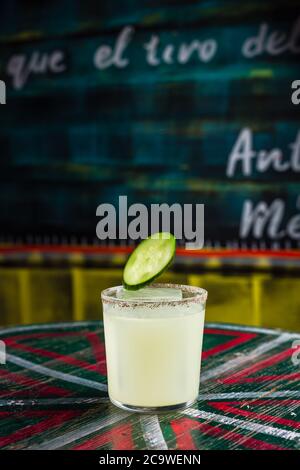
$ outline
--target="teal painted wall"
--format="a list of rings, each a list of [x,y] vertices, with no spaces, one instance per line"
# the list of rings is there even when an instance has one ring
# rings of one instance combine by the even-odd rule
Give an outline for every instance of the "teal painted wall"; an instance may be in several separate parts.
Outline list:
[[[49,235],[70,240],[73,236],[95,238],[96,208],[102,202],[116,203],[119,195],[127,194],[130,202],[197,202],[206,204],[205,227],[206,242],[223,246],[232,242],[249,246],[255,242],[260,246],[299,247],[300,231],[287,229],[290,220],[299,213],[300,129],[300,107],[291,103],[291,82],[300,78],[300,1],[220,1],[96,1],[24,2],[15,0],[1,2],[0,29],[0,78],[7,83],[7,104],[0,107],[0,240],[45,241]],[[239,235],[245,201],[272,203],[279,198],[282,209],[281,229],[286,230],[282,237],[273,237],[267,226],[261,237]],[[245,172],[238,163],[233,174],[228,174],[230,153],[244,129],[249,130],[253,148],[250,170]],[[121,54],[121,66],[99,67],[99,47],[107,46],[115,50],[120,36],[129,26],[132,32]],[[271,166],[262,171],[263,160],[273,148],[272,160],[280,163],[280,171]],[[158,45],[151,57],[144,46],[152,39]],[[254,41],[261,33],[261,50],[254,51]],[[198,48],[187,57],[187,50],[196,44]],[[28,74],[28,66],[36,70]]]

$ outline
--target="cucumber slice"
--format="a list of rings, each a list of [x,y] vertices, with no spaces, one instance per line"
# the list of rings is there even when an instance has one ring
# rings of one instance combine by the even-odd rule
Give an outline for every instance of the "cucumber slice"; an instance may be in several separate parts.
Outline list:
[[[123,284],[126,289],[131,290],[137,290],[149,284],[163,272],[167,269],[174,257],[176,248],[176,240],[174,236],[167,232],[162,232],[160,233],[152,234],[151,236],[144,240],[137,246],[128,259],[123,272]]]

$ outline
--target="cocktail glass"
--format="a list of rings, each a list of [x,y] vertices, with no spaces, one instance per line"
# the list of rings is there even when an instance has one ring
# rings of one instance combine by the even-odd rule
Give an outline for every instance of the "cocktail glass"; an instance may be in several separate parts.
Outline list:
[[[145,300],[137,298],[125,299],[119,298],[119,293],[123,290],[122,286],[114,287],[104,290],[102,294],[106,355],[108,375],[108,389],[111,402],[122,409],[139,412],[151,412],[168,411],[183,408],[192,404],[197,399],[199,387],[204,320],[207,291],[201,288],[190,286],[171,284],[154,284],[149,287],[153,290],[153,298]],[[174,300],[159,298],[155,300],[155,289],[180,289],[182,293],[182,299]]]

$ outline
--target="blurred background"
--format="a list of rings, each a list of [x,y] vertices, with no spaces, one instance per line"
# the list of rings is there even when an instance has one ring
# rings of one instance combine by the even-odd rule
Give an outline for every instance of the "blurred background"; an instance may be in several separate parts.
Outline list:
[[[0,107],[0,325],[75,320],[101,319],[100,293],[103,288],[121,283],[122,269],[133,243],[122,241],[101,241],[96,238],[96,207],[102,203],[113,203],[118,209],[118,196],[127,194],[129,203],[205,203],[205,245],[203,250],[188,252],[180,245],[174,266],[161,280],[197,285],[209,290],[206,320],[300,330],[300,200],[299,195],[300,147],[300,106],[292,102],[292,82],[300,77],[300,0],[246,1],[226,0],[101,0],[69,1],[5,0],[0,5],[0,79],[6,83],[6,104]]]

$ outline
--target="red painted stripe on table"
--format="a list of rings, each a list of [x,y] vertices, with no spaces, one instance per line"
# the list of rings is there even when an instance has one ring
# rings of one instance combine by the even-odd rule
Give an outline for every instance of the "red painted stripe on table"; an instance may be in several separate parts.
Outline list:
[[[9,345],[10,341],[14,341],[18,342],[29,339],[42,339],[46,338],[72,336],[77,336],[81,337],[86,333],[83,331],[72,331],[67,330],[63,331],[58,331],[37,332],[23,333],[23,332],[16,335],[12,335],[7,337],[6,338],[4,334],[3,337],[7,345]]]
[[[22,418],[25,417],[31,418],[34,417],[43,417],[47,418],[52,415],[56,415],[58,410],[56,409],[28,409],[24,408],[26,409],[18,409],[19,414]],[[5,412],[9,415],[16,414],[16,408],[12,407],[13,408],[9,411]],[[64,410],[62,410],[58,412],[62,412]],[[1,413],[0,411],[0,415],[1,417]]]
[[[255,405],[259,406],[263,406],[267,404],[274,405],[278,405],[279,403],[285,405],[294,405],[299,406],[300,404],[300,399],[296,399],[276,398],[268,398],[267,399],[268,395],[266,391],[266,398],[245,399],[235,400],[217,401],[214,403],[225,403],[229,405],[237,406],[242,408],[249,405],[249,406],[253,406]]]
[[[34,389],[35,391],[37,387],[36,386],[28,389],[20,389],[12,391],[6,392],[2,391],[1,393],[0,391],[0,398],[3,399],[8,399],[12,398],[16,399],[18,398],[22,399],[25,398],[29,398],[32,396],[31,393]],[[54,394],[55,396],[56,397],[66,397],[70,395],[70,393],[60,393],[56,391],[52,390],[52,388],[51,387],[47,387],[43,388],[43,386],[38,386],[40,387],[36,393],[35,398],[38,396],[39,398],[42,397],[49,398],[49,396],[53,397]]]
[[[91,364],[82,360],[80,360],[69,355],[58,353],[42,348],[37,348],[30,345],[26,345],[15,342],[10,342],[10,347],[27,352],[41,356],[57,360],[59,362],[74,366],[90,371],[98,371],[98,366],[95,364]]]
[[[42,420],[39,422],[25,427],[14,432],[9,435],[4,437],[0,437],[0,448],[11,444],[17,442],[27,439],[37,434],[41,434],[51,428],[52,429],[58,426],[68,420],[71,419],[78,414],[78,411],[68,411],[60,412],[56,410],[55,414],[49,418]]]
[[[244,334],[240,334],[240,336],[233,339],[224,343],[217,345],[207,350],[202,352],[202,358],[205,359],[208,357],[218,354],[218,353],[226,351],[235,347],[236,346],[243,344],[249,341],[257,336],[256,334],[246,333],[242,333]]]
[[[94,332],[89,332],[85,334],[88,341],[89,341],[92,348],[92,350],[96,359],[96,366],[98,370],[101,375],[107,375],[106,359],[105,350],[105,345],[100,339],[99,335]]]
[[[188,418],[182,418],[171,422],[171,426],[176,436],[176,448],[183,450],[196,450],[198,449],[192,437],[191,432],[197,430],[202,434],[204,434],[222,439],[240,445],[249,449],[266,450],[284,450],[283,447],[259,440],[255,438],[241,434],[235,431],[228,431],[227,429],[223,429],[219,426],[214,426],[210,424],[198,422]]]
[[[2,245],[0,248],[0,254],[25,253],[39,252],[43,254],[51,253],[70,254],[74,253],[108,255],[129,254],[134,248],[125,246],[127,247],[114,246],[110,247],[92,246],[88,245],[84,246],[78,245],[23,245]],[[209,257],[240,258],[250,258],[263,257],[267,258],[271,257],[276,258],[291,258],[300,259],[300,250],[253,250],[229,249],[217,249],[189,250],[182,248],[177,248],[176,253],[178,256],[187,257],[194,257],[205,258]]]
[[[9,346],[46,357],[57,359],[59,361],[74,365],[87,370],[96,371],[105,376],[107,375],[106,369],[105,350],[105,345],[100,339],[100,335],[94,332],[65,332],[58,335],[55,333],[48,332],[46,333],[33,333],[24,335],[20,337],[19,335],[12,336],[6,339],[7,346]],[[40,339],[47,338],[55,338],[58,336],[64,336],[68,335],[77,336],[81,338],[84,336],[91,345],[96,361],[95,365],[86,361],[80,360],[69,355],[58,353],[42,348],[38,348],[21,343],[20,340],[36,338]]]
[[[57,386],[46,384],[42,380],[32,378],[22,373],[18,372],[17,373],[9,371],[8,369],[0,369],[0,376],[5,378],[11,382],[24,386],[27,389],[22,388],[21,390],[7,391],[1,391],[0,396],[3,397],[7,396],[11,397],[20,395],[20,394],[24,396],[24,392],[28,389],[32,390],[34,388],[39,387],[39,395],[42,396],[56,395],[62,397],[70,396],[71,392],[70,391]]]
[[[133,450],[135,447],[134,442],[132,436],[132,425],[129,423],[118,425],[100,435],[96,435],[81,443],[73,447],[72,450],[95,450],[100,448],[106,445],[110,445],[111,450]]]
[[[277,405],[280,404],[288,406],[289,405],[295,405],[295,407],[299,407],[300,405],[300,399],[272,398],[267,398],[268,396],[266,391],[266,398],[260,398],[244,401],[227,401],[226,399],[226,403],[234,405],[243,406],[252,405],[250,406],[256,405],[260,406],[261,405],[263,406],[267,404],[273,405]]]
[[[204,330],[205,333],[210,334],[221,336],[234,336],[234,337],[238,336],[238,337],[245,334],[250,334],[254,336],[255,338],[257,335],[257,333],[250,333],[241,331],[226,329],[222,329],[222,324],[220,324],[220,328],[217,328],[205,327]]]
[[[20,345],[24,340],[33,339],[56,338],[64,337],[69,336],[76,336],[80,339],[90,332],[82,330],[78,331],[72,331],[66,330],[64,331],[56,331],[38,332],[24,333],[16,335],[5,337],[5,334],[3,337],[7,345],[9,345],[11,341],[14,342],[18,342]]]
[[[217,379],[225,383],[235,383],[239,381],[239,379],[246,376],[257,372],[268,367],[270,367],[282,361],[293,354],[295,349],[289,348],[270,357],[257,362],[257,363],[246,368],[230,376],[223,379]]]
[[[230,380],[230,383],[258,383],[272,381],[289,381],[300,380],[300,373],[296,371],[296,373],[287,374],[273,375],[263,375],[252,377],[242,377],[235,379]]]
[[[259,420],[274,424],[280,424],[278,425],[288,426],[293,428],[300,429],[300,423],[294,420],[289,419],[275,416],[264,413],[258,413],[254,411],[234,407],[229,405],[225,402],[210,402],[209,405],[218,410],[225,412],[230,412],[231,414],[245,417],[250,418],[255,418]]]

